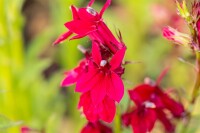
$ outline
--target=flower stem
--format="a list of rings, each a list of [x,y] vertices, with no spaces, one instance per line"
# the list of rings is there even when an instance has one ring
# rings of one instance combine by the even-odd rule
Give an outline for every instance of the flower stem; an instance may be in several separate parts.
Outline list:
[[[188,115],[187,119],[184,124],[184,127],[182,129],[182,133],[186,133],[189,125],[191,123],[193,108],[194,110],[194,106],[196,102],[197,97],[198,98],[200,90],[200,51],[196,51],[196,69],[197,67],[196,71],[197,69],[196,78],[195,84],[194,86],[191,99],[190,104],[188,110]]]
[[[192,105],[194,105],[199,94],[200,82],[200,51],[198,51],[196,52],[196,56],[197,70],[197,76],[194,88],[192,94],[191,106]]]
[[[117,107],[116,115],[114,121],[114,133],[121,133],[122,132],[121,123],[121,114],[120,116],[121,112],[119,104]]]

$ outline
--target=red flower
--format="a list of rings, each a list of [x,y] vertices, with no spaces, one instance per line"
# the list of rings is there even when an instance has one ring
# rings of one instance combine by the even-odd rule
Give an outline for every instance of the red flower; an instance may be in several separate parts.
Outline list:
[[[110,98],[107,96],[104,97],[101,102],[97,103],[93,102],[92,99],[91,92],[89,91],[87,92],[82,94],[80,98],[79,105],[78,107],[83,109],[83,112],[87,119],[91,122],[95,122],[100,119],[106,122],[112,122],[115,115],[116,109],[115,105],[115,101]]]
[[[69,86],[74,83],[76,83],[76,87],[75,91],[81,93],[81,95],[78,107],[83,109],[84,114],[89,121],[94,122],[100,119],[108,122],[112,122],[113,118],[114,118],[116,109],[115,105],[115,101],[120,102],[124,93],[124,88],[122,80],[120,77],[124,72],[124,68],[121,66],[124,55],[126,50],[126,46],[120,50],[113,55],[106,48],[101,46],[97,41],[94,42],[91,53],[85,53],[86,58],[82,60],[78,66],[74,69],[67,72],[65,78],[60,85],[65,86]]]
[[[89,122],[87,124],[81,131],[81,133],[112,133],[112,129],[109,127],[103,124],[98,121],[98,122],[93,123]]]
[[[92,101],[97,104],[101,102],[103,102],[102,101],[106,95],[112,99],[118,102],[122,99],[124,92],[124,86],[121,78],[120,77],[123,72],[123,68],[121,67],[122,61],[123,60],[126,48],[125,47],[120,50],[110,59],[104,59],[97,43],[94,43],[92,49],[92,58],[89,62],[88,68],[88,72],[83,74],[82,75],[77,82],[77,83],[75,91],[77,92],[84,93],[88,91],[90,91]]]
[[[87,36],[89,36],[91,40],[100,42],[101,43],[104,45],[105,45],[114,53],[116,52],[124,46],[124,44],[116,39],[112,33],[103,21],[102,18],[102,16],[105,10],[107,9],[111,2],[111,0],[107,0],[106,4],[104,6],[100,12],[101,13],[96,12],[91,6],[94,2],[94,0],[91,0],[87,7],[85,8],[77,8],[73,6],[71,6],[71,8],[73,16],[73,20],[69,22],[65,23],[66,28],[70,29],[69,30],[69,31],[60,36],[54,43],[55,44],[57,44],[66,39],[71,35],[73,34],[77,34],[70,39],[76,39],[81,38]]]
[[[171,118],[175,119],[173,118],[179,118],[183,117],[184,113],[185,112],[182,104],[172,99],[167,93],[163,92],[159,85],[158,85],[161,79],[164,75],[163,73],[158,80],[156,84],[152,85],[153,84],[143,84],[139,85],[132,90],[129,90],[129,93],[131,100],[135,101],[136,107],[135,109],[131,109],[131,112],[129,112],[125,113],[122,117],[124,125],[129,126],[127,125],[132,125],[132,127],[134,131],[134,133],[145,133],[151,131],[153,127],[156,120],[159,120],[164,126],[167,132],[172,133],[174,132],[175,128],[171,121],[171,119],[169,119],[169,112],[168,114],[164,111],[169,110],[174,117]],[[140,124],[140,123],[144,123],[145,124]]]

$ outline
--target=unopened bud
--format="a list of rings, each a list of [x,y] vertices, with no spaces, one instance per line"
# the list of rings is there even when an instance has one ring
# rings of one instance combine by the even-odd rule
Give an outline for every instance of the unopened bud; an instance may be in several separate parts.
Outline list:
[[[176,44],[185,46],[189,46],[189,45],[191,42],[192,38],[187,34],[182,33],[173,28],[169,27],[165,27],[164,29],[163,27],[163,36],[167,39],[171,41]]]

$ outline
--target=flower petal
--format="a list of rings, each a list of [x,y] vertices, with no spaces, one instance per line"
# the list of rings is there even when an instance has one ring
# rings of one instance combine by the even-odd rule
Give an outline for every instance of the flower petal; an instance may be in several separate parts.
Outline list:
[[[84,93],[83,93],[80,98],[78,107],[80,108],[83,107],[83,112],[86,117],[89,121],[94,122],[98,120],[99,119],[99,115],[97,114],[99,114],[99,110],[98,105],[92,103],[90,92],[91,91]]]
[[[161,93],[160,96],[163,103],[166,108],[170,110],[172,114],[176,117],[182,117],[185,111],[184,112],[184,108],[182,104],[177,102],[171,98],[166,94],[165,93]]]
[[[151,109],[147,109],[143,110],[145,112],[141,112],[141,109],[136,109],[134,112],[133,116],[132,114],[132,119],[131,124],[134,131],[134,133],[146,133],[151,131],[154,126],[155,123],[157,118],[155,110]],[[141,115],[139,115],[139,113],[144,113]]]
[[[75,20],[79,19],[78,10],[76,7],[72,5],[71,8],[72,13],[73,17],[74,21]]]
[[[115,54],[118,50],[122,49],[124,46],[123,42],[119,42],[107,26],[103,21],[100,21],[98,24],[99,37],[100,36],[102,37],[100,38],[101,40],[100,42],[106,45],[112,52],[113,53]]]
[[[62,88],[63,87],[66,87],[71,85],[75,83],[77,81],[78,73],[73,70],[68,72],[67,73],[67,74],[65,78],[61,83]]]
[[[111,70],[113,70],[119,67],[121,64],[125,54],[126,48],[127,47],[124,47],[117,52],[116,53],[112,58],[110,62],[111,68]]]
[[[167,117],[166,118],[167,114],[166,113],[159,109],[156,110],[156,111],[158,119],[159,119],[164,126],[166,131],[168,132],[166,133],[174,133],[175,129],[175,127]]]
[[[81,130],[81,133],[112,133],[112,129],[104,124],[98,121],[94,123],[90,122],[88,122],[86,126]]]
[[[92,46],[92,55],[94,62],[98,65],[99,65],[102,59],[99,46],[97,42],[95,41],[93,41]]]
[[[92,89],[99,81],[99,78],[98,71],[94,69],[89,71],[85,74],[84,74],[78,79],[75,90],[76,92],[80,92],[82,93],[87,92],[87,91]]]
[[[106,78],[107,84],[107,93],[110,98],[111,96],[111,98],[119,103],[121,100],[124,94],[124,86],[122,80],[118,75],[113,72],[112,71],[110,75],[107,75],[107,80]]]
[[[57,41],[54,41],[53,45],[56,45],[60,43],[64,40],[68,38],[69,36],[73,34],[73,32],[69,31],[59,36],[56,40]]]
[[[114,100],[110,99],[107,95],[105,98],[106,99],[104,99],[102,104],[103,108],[102,112],[100,114],[100,118],[104,121],[108,122],[109,123],[113,121],[116,111],[116,108]]]
[[[82,74],[86,73],[88,67],[87,62],[88,61],[84,58],[85,59],[82,59],[77,67],[72,70],[69,71],[65,73],[66,77],[65,78],[61,83],[61,86],[64,86],[62,87],[66,86],[66,87],[71,85],[78,81],[78,78],[80,78]]]
[[[126,126],[127,128],[131,123],[131,118],[133,113],[131,112],[129,112],[122,115],[122,124]]]
[[[90,32],[96,30],[96,27],[93,22],[89,21],[79,20],[75,20],[65,23],[65,25],[70,31],[75,33],[78,34],[85,34]]]
[[[151,86],[147,84],[143,84],[136,86],[134,89],[130,90],[129,91],[129,95],[131,99],[132,100],[138,105],[142,104],[144,102],[149,100],[151,96],[154,92],[156,88]]]
[[[95,81],[97,81],[93,87],[91,91],[91,97],[94,104],[99,104],[104,98],[106,94],[106,83],[105,79],[106,80],[104,75],[100,73],[98,75],[98,80]]]
[[[92,31],[90,32],[85,33],[83,34],[79,34],[75,36],[74,36],[71,38],[69,39],[72,40],[79,39],[84,37],[91,33],[92,32],[94,32]]]

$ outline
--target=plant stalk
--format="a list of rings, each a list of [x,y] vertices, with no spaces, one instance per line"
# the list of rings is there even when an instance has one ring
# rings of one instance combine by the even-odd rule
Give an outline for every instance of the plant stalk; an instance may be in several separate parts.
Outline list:
[[[121,114],[120,116],[121,112],[119,104],[117,107],[116,115],[114,121],[114,133],[122,133],[121,122]]]
[[[196,101],[199,95],[200,89],[200,51],[196,51],[196,69],[197,67],[196,71],[197,69],[196,73],[197,71],[196,75],[196,79],[194,87],[192,93],[192,95],[189,107],[188,110],[189,108],[188,112],[187,119],[184,124],[184,127],[182,129],[182,133],[187,133],[187,131],[188,127],[191,122],[192,116],[192,112],[193,112]]]

